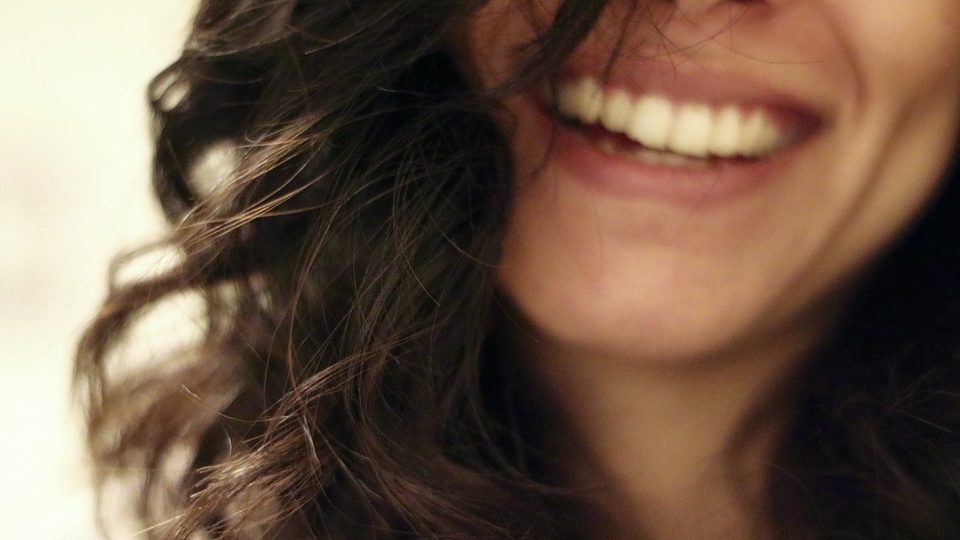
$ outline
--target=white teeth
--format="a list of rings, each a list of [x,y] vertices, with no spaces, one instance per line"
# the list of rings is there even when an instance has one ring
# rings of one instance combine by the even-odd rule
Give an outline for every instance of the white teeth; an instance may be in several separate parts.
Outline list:
[[[602,125],[611,132],[622,133],[626,131],[630,121],[633,109],[633,100],[625,91],[617,89],[609,93],[603,101],[601,116]]]
[[[746,156],[758,156],[769,152],[777,147],[780,137],[779,130],[766,115],[759,111],[754,111],[744,122],[741,135],[741,152]]]
[[[563,84],[559,87],[557,106],[561,114],[587,124],[601,123],[609,132],[620,133],[649,149],[660,150],[687,157],[703,159],[712,156],[725,158],[740,156],[755,158],[767,155],[787,145],[792,136],[777,124],[766,111],[757,108],[748,114],[738,105],[728,105],[717,108],[704,103],[689,103],[677,104],[662,96],[652,95],[633,96],[621,89],[606,90],[593,78],[585,77],[576,81]]]
[[[634,158],[649,164],[675,167],[696,168],[705,168],[709,167],[709,162],[702,159],[687,156],[672,152],[651,150],[646,148],[641,148],[632,154]]]
[[[584,123],[591,124],[598,120],[604,101],[603,91],[598,83],[590,78],[584,78],[572,85],[565,85],[560,88],[558,99],[558,107],[561,113],[574,118]]]
[[[667,99],[655,96],[644,96],[638,100],[627,129],[626,134],[631,139],[640,143],[649,148],[660,150],[666,149],[674,122],[674,107]]]
[[[678,108],[677,115],[671,134],[668,146],[672,151],[680,154],[704,158],[708,156],[709,144],[713,127],[713,113],[707,105],[685,105]]]
[[[737,108],[728,105],[717,113],[709,145],[710,153],[722,157],[730,157],[736,155],[739,146],[742,127],[742,116]]]

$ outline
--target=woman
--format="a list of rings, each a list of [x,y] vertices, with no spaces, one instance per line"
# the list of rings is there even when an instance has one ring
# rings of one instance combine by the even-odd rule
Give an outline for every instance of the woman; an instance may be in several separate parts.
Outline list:
[[[960,120],[960,37],[949,22],[960,18],[955,0],[896,1],[867,9],[842,0],[738,0],[489,2],[205,0],[183,54],[151,87],[157,117],[155,187],[171,223],[176,263],[149,278],[117,283],[79,348],[78,379],[90,393],[90,442],[104,481],[121,471],[140,475],[140,518],[159,537],[408,538],[651,538],[842,537],[950,538],[960,536],[960,372],[960,258],[955,247],[960,192],[950,167]],[[182,295],[203,299],[203,336],[155,370],[126,368],[113,352],[135,323],[162,300]],[[219,156],[229,164],[217,174],[202,165]]]

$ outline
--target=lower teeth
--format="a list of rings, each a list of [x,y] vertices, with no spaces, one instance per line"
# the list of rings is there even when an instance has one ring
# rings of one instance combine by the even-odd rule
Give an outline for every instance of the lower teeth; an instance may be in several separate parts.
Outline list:
[[[711,159],[699,158],[677,154],[672,152],[655,150],[638,145],[626,146],[609,137],[603,137],[594,143],[604,154],[626,156],[649,165],[705,169],[711,167]]]

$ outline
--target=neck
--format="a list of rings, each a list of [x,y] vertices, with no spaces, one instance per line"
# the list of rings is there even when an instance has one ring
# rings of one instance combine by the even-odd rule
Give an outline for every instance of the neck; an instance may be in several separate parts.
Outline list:
[[[543,340],[526,340],[521,346],[526,357],[533,360],[534,374],[569,431],[551,434],[547,443],[560,458],[560,466],[572,484],[585,490],[598,522],[588,524],[598,538],[740,538],[757,536],[763,523],[756,511],[772,453],[788,411],[763,409],[763,419],[742,441],[739,437],[748,417],[762,407],[816,345],[822,332],[809,328],[771,342],[745,347],[702,361],[669,365],[641,360],[626,361],[557,346]]]

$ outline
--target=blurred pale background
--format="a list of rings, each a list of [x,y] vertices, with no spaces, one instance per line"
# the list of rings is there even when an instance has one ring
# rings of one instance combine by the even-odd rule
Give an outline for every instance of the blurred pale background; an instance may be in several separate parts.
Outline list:
[[[92,496],[87,485],[87,470],[80,446],[80,414],[72,409],[68,393],[71,353],[83,322],[94,311],[103,294],[106,264],[115,252],[153,237],[159,229],[159,216],[148,194],[149,153],[144,87],[150,77],[173,59],[183,38],[194,0],[33,0],[26,2],[0,1],[0,285],[0,529],[0,539],[98,539],[91,514]]]

